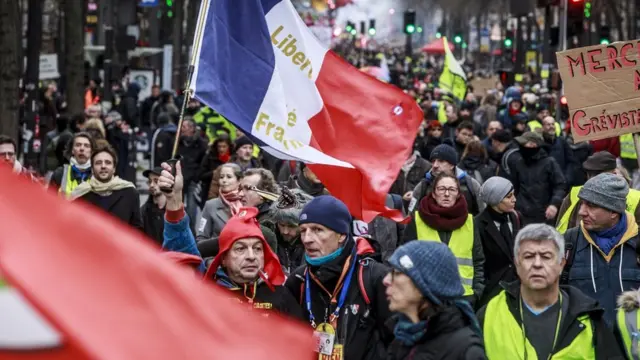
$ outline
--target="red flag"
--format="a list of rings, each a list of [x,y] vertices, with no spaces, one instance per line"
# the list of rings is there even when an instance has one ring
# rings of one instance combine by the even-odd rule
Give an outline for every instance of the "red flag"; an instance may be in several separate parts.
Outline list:
[[[400,221],[403,217],[399,211],[386,209],[385,198],[412,148],[423,113],[414,99],[394,86],[384,83],[360,71],[347,63],[330,50],[326,55],[316,83],[324,104],[323,110],[308,121],[313,135],[311,146],[330,156],[352,164],[355,168],[348,168],[316,164],[309,166],[333,195],[345,202],[352,214],[366,222],[370,222],[378,214]]]
[[[84,204],[67,202],[6,170],[0,169],[0,183],[4,186],[0,196],[0,210],[2,234],[0,238],[0,274],[61,334],[63,346],[55,350],[10,352],[0,349],[0,359],[199,359],[315,359],[310,329],[275,315],[266,318],[240,304],[225,291],[194,276],[193,271],[173,263],[133,230]]]

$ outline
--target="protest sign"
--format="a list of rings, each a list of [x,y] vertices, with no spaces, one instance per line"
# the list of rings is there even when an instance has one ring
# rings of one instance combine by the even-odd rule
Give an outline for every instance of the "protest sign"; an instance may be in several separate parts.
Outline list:
[[[570,111],[570,118],[572,131],[575,142],[590,140],[602,139],[640,131],[640,69],[639,58],[640,41],[636,40],[604,45],[600,45],[568,50],[563,52],[556,53],[559,68],[565,88],[565,93]]]

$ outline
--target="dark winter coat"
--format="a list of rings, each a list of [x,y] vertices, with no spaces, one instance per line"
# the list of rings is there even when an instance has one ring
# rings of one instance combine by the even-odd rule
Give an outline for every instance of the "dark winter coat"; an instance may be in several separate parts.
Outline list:
[[[474,218],[475,226],[478,230],[485,258],[489,260],[484,262],[485,286],[479,306],[483,306],[487,304],[489,300],[497,295],[502,289],[500,285],[500,281],[512,282],[518,279],[515,268],[514,261],[514,243],[515,237],[521,228],[521,222],[516,212],[509,214],[509,220],[513,236],[511,239],[505,239],[502,235],[499,228],[493,220],[487,209]]]
[[[576,160],[573,155],[573,151],[565,139],[561,137],[554,137],[553,143],[545,143],[545,147],[552,158],[555,159],[557,163],[562,171],[568,184],[573,183],[573,174],[575,167]]]
[[[577,288],[570,286],[560,286],[561,289],[568,299],[568,308],[567,315],[563,314],[563,320],[559,332],[556,349],[563,349],[570,345],[581,332],[585,330],[583,324],[577,319],[585,315],[590,317],[593,329],[593,344],[595,348],[596,359],[611,360],[623,360],[622,352],[611,330],[604,321],[604,312],[597,302],[583,293]],[[519,307],[520,291],[520,281],[502,285],[507,295],[507,303],[511,314],[518,323],[518,327],[522,326]],[[478,320],[483,328],[486,311],[486,306],[478,312]]]
[[[153,199],[150,195],[147,200],[140,210],[141,212],[142,227],[145,234],[152,240],[160,246],[161,246],[163,241],[164,219],[165,209],[161,209],[154,203]]]
[[[277,254],[281,264],[286,274],[288,275],[304,264],[304,255],[305,251],[299,235],[295,237],[292,241],[285,241],[276,227],[275,233],[278,243]]]
[[[151,160],[153,167],[159,167],[162,163],[171,159],[171,156],[177,129],[176,125],[172,124],[166,124],[160,128],[156,129],[152,137],[151,148],[152,153]]]
[[[417,156],[413,166],[407,174],[401,170],[398,175],[395,181],[392,185],[389,193],[396,194],[402,197],[406,192],[413,191],[420,182],[431,169],[431,163],[420,156]],[[408,202],[406,202],[404,207],[408,206]]]
[[[453,306],[448,306],[439,313],[433,316],[428,323],[427,332],[415,346],[411,347],[404,346],[400,341],[394,340],[389,348],[387,360],[482,360],[486,359],[482,339],[471,327],[468,321],[457,307]]]
[[[554,159],[548,156],[543,148],[534,157],[532,163],[526,163],[522,156],[517,152],[512,155],[514,166],[510,166],[510,178],[513,185],[517,199],[516,208],[523,216],[523,224],[538,223],[543,223],[547,222],[545,215],[546,210],[549,205],[554,205],[559,209],[567,190],[566,182],[562,171]]]
[[[344,344],[343,360],[372,360],[385,359],[387,355],[387,346],[392,340],[392,334],[385,325],[391,315],[385,293],[386,289],[382,281],[389,271],[387,267],[373,260],[363,260],[358,265],[350,284],[345,303],[338,319],[335,344]],[[296,270],[287,280],[285,285],[299,301],[303,309],[305,320],[309,321],[309,315],[305,303],[304,287],[305,271],[309,268],[326,289],[334,290],[341,274],[347,258],[351,255],[355,242],[351,239],[345,246],[341,256],[325,265],[314,267],[305,264]],[[330,296],[320,288],[314,280],[310,280],[311,308],[318,324],[325,322],[325,313],[330,302]],[[366,253],[371,253],[370,246],[366,241],[359,240],[359,259],[364,259]],[[366,302],[358,280],[358,268],[362,266],[363,276],[363,284],[370,302]],[[332,306],[330,312],[336,307]]]
[[[109,196],[104,196],[91,192],[88,193],[81,197],[81,199],[109,213],[129,225],[142,231],[142,224],[140,210],[140,201],[138,191],[134,188],[130,187],[112,192]]]
[[[385,261],[390,257],[397,247],[401,240],[405,227],[405,225],[381,216],[376,216],[368,225],[368,235],[379,244],[380,244],[382,260]],[[399,210],[406,216],[400,196],[395,194],[394,195],[388,194],[385,201],[385,205],[387,208]],[[394,197],[396,197],[396,201],[394,201]]]
[[[183,137],[180,141],[178,148],[178,154],[182,157],[180,161],[182,168],[182,173],[184,178],[185,190],[193,182],[198,179],[201,164],[207,151],[208,146],[207,141],[196,135],[192,137]]]
[[[428,160],[434,148],[443,143],[443,138],[436,138],[429,136],[427,136],[423,141],[419,149],[421,157]]]
[[[468,156],[463,158],[458,165],[458,167],[466,172],[470,176],[476,180],[481,184],[489,178],[497,174],[498,167],[497,163],[490,159],[485,160],[479,157],[473,156]]]

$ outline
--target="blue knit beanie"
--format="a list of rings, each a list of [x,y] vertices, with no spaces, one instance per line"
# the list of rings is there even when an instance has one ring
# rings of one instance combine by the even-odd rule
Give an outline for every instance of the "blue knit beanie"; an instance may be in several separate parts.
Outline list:
[[[348,209],[344,203],[333,196],[327,195],[322,195],[315,198],[305,205],[300,215],[299,224],[313,223],[322,225],[334,231],[339,234],[349,235],[351,227],[352,219]]]
[[[433,305],[440,305],[447,300],[455,300],[463,296],[464,290],[461,281],[456,259],[448,246],[440,242],[420,240],[415,240],[398,247],[388,261],[393,268],[409,276],[420,291]]]

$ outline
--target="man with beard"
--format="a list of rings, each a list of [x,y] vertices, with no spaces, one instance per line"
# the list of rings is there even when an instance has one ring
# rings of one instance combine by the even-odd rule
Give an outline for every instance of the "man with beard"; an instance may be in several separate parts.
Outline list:
[[[285,273],[288,275],[304,263],[304,247],[300,239],[299,217],[303,207],[314,198],[299,189],[291,189],[292,202],[282,201],[274,202],[271,207],[270,214],[271,220],[276,224],[275,233],[278,242],[277,251],[278,257]]]
[[[162,245],[163,239],[164,221],[163,217],[165,212],[165,208],[167,200],[166,196],[160,189],[158,183],[159,176],[161,175],[162,169],[161,167],[155,167],[157,168],[145,170],[142,175],[148,179],[149,192],[149,196],[146,202],[141,209],[143,231],[146,234],[159,245]]]
[[[142,226],[140,214],[140,205],[139,194],[133,183],[124,180],[115,175],[118,158],[114,150],[109,146],[105,146],[94,151],[91,156],[92,176],[89,181],[84,182],[77,186],[71,195],[71,200],[81,199],[100,208],[133,227],[142,230]]]
[[[242,137],[237,138],[234,144],[235,154],[231,157],[230,162],[235,163],[240,166],[243,171],[250,169],[260,168],[261,167],[260,163],[257,159],[253,157],[253,144],[249,138],[245,136],[240,136]]]
[[[53,173],[50,184],[62,195],[68,198],[78,185],[90,179],[91,175],[91,164],[90,160],[95,144],[93,138],[87,133],[81,132],[74,135],[68,144],[66,150],[69,163],[57,168]]]
[[[293,189],[300,189],[306,193],[314,197],[322,195],[329,195],[329,191],[325,188],[321,181],[313,172],[313,171],[302,162],[300,162],[300,169],[296,175],[292,175],[287,183],[287,187]]]
[[[573,152],[566,140],[562,137],[557,135],[555,118],[551,116],[547,116],[542,121],[542,134],[550,156],[555,159],[559,166],[564,172],[567,183],[571,184],[573,181],[573,172],[580,166],[575,159],[573,155]]]
[[[513,184],[517,199],[517,210],[523,214],[523,224],[547,222],[553,224],[559,208],[566,193],[566,183],[562,171],[556,162],[542,147],[544,140],[540,134],[532,132],[527,132],[521,136],[516,137],[515,141],[518,145],[518,151],[513,153],[509,162],[509,176]]]

